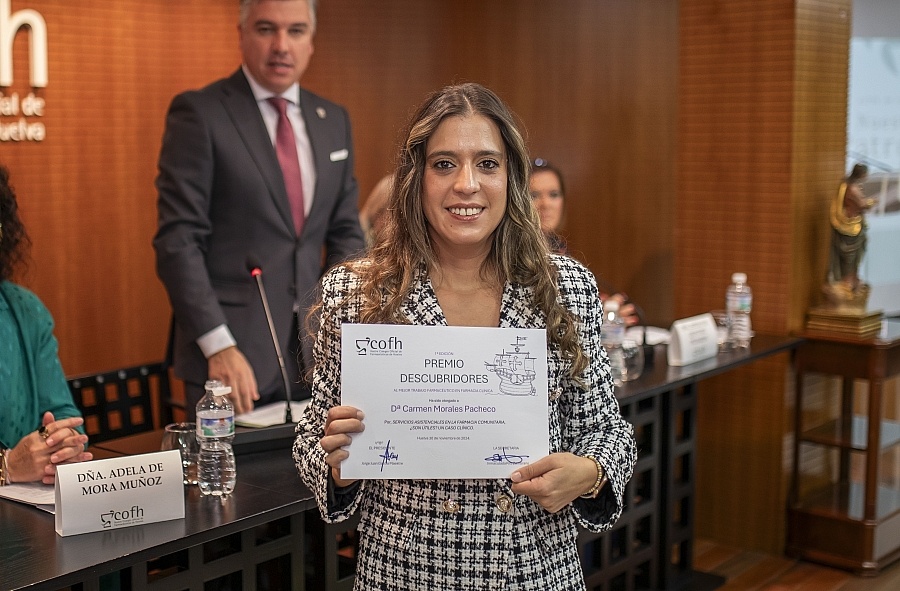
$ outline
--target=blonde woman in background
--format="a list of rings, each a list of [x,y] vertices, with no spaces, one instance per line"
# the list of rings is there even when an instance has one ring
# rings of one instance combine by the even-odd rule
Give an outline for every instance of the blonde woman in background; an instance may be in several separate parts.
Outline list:
[[[392,187],[393,175],[389,174],[381,178],[369,194],[359,213],[360,224],[364,233],[367,246],[371,247],[374,243],[377,236],[382,230],[387,220],[386,212]]]

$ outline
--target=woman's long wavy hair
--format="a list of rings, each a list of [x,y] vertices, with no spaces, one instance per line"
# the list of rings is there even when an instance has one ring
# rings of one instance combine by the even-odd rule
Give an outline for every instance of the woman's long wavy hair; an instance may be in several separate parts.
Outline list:
[[[407,323],[399,310],[419,272],[437,268],[439,264],[430,239],[422,202],[427,143],[442,122],[449,117],[477,115],[484,116],[496,124],[505,143],[507,176],[507,202],[505,215],[494,233],[490,252],[481,271],[483,277],[497,281],[500,286],[509,282],[531,287],[535,298],[534,304],[546,316],[548,339],[560,347],[563,357],[571,362],[571,376],[578,376],[589,363],[577,339],[576,318],[559,302],[555,267],[550,263],[548,250],[531,197],[528,184],[530,165],[524,139],[511,112],[495,93],[478,84],[468,83],[446,87],[431,95],[414,115],[400,150],[383,231],[365,259],[349,264],[360,277],[363,298],[359,321],[366,323]]]
[[[15,269],[25,262],[27,248],[30,242],[24,227],[19,217],[16,196],[13,188],[9,183],[9,172],[5,166],[0,165],[0,281],[10,279]]]

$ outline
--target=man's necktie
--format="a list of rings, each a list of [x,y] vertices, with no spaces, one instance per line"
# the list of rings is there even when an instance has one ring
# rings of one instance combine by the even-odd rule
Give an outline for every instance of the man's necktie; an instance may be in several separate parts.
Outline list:
[[[288,103],[286,99],[279,97],[272,97],[267,99],[277,110],[279,114],[276,133],[276,153],[283,175],[285,187],[291,208],[294,225],[297,235],[301,234],[305,218],[303,187],[294,131],[286,111]]]

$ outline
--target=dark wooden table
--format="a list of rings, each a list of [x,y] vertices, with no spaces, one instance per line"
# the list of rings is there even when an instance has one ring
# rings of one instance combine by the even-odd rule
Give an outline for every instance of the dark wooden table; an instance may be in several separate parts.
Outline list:
[[[626,486],[624,512],[612,530],[603,534],[579,533],[579,548],[588,588],[648,590],[661,589],[682,589],[694,591],[713,589],[725,582],[723,578],[693,571],[694,478],[696,459],[696,418],[698,382],[773,355],[795,350],[802,342],[801,338],[760,334],[754,337],[750,348],[727,351],[709,359],[678,367],[667,365],[665,346],[655,346],[652,361],[639,378],[615,389],[623,416],[634,425],[639,454],[633,478]]]
[[[55,590],[82,582],[85,590],[98,588],[101,575],[129,578],[122,588],[141,589],[194,589],[217,588],[217,583],[204,583],[219,578],[218,588],[269,589],[305,589],[303,515],[316,505],[311,494],[300,479],[288,450],[247,454],[237,456],[238,479],[234,492],[223,500],[203,496],[196,486],[185,487],[186,518],[108,531],[61,537],[54,532],[54,516],[27,505],[0,498],[0,590]],[[123,445],[142,452],[159,449],[160,431],[136,436],[140,441],[126,441]],[[149,449],[141,446],[156,438]],[[272,568],[256,568],[268,562]]]
[[[287,448],[237,455],[238,479],[234,493],[223,502],[200,494],[196,487],[185,488],[186,519],[61,538],[55,534],[53,516],[32,507],[0,499],[0,590],[54,590],[83,581],[85,591],[99,589],[99,576],[114,573],[129,577],[127,588],[136,590],[203,589],[337,589],[352,586],[352,576],[338,579],[334,555],[335,527],[322,527],[312,495],[301,482]],[[626,509],[612,531],[599,535],[581,532],[579,544],[588,587],[643,589],[711,589],[722,581],[692,572],[696,382],[766,357],[796,348],[803,340],[793,337],[757,335],[750,349],[719,354],[716,358],[681,367],[668,367],[663,346],[656,347],[653,361],[638,380],[616,389],[623,415],[635,425],[640,453],[634,477],[625,489]],[[161,431],[94,446],[95,455],[106,457],[159,449]],[[318,572],[308,572],[311,563]],[[289,581],[278,579],[288,573]]]

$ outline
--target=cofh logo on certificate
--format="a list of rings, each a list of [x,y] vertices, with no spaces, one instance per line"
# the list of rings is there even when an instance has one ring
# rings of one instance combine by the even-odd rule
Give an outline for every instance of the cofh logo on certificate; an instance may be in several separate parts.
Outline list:
[[[389,356],[402,355],[403,348],[403,344],[401,340],[395,336],[380,339],[367,337],[354,340],[356,344],[357,355],[362,356]]]

